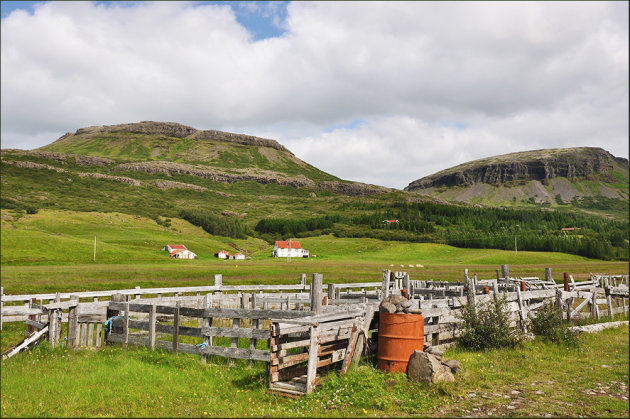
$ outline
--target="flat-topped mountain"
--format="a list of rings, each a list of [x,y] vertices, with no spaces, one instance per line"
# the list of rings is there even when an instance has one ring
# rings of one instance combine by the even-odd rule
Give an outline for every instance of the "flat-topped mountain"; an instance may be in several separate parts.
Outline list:
[[[389,188],[342,180],[318,169],[298,158],[290,151],[275,140],[214,130],[200,130],[178,123],[145,121],[136,123],[81,128],[72,133],[67,133],[52,143],[33,151],[3,150],[3,163],[33,168],[48,169],[49,163],[65,165],[69,163],[84,167],[91,166],[98,167],[99,174],[89,173],[85,170],[77,171],[80,176],[123,181],[130,184],[173,185],[190,185],[185,188],[207,187],[205,180],[217,183],[232,183],[240,181],[251,181],[261,184],[273,184],[353,196],[363,196],[389,192]],[[179,182],[164,182],[164,177],[181,177]],[[146,174],[156,178],[148,180]],[[63,167],[54,170],[68,170]]]
[[[506,205],[524,202],[536,203],[565,204],[571,203],[579,206],[579,200],[615,200],[628,201],[628,160],[616,157],[601,148],[581,147],[580,148],[548,149],[514,153],[490,157],[469,162],[441,171],[412,182],[404,190],[411,192],[418,192],[447,200],[497,205]]]

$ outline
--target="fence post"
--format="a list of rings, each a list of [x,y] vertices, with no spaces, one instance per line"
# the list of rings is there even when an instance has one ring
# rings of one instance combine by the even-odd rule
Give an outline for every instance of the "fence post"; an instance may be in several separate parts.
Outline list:
[[[322,302],[322,290],[323,274],[314,273],[312,274],[311,291],[310,289],[311,295],[311,309],[315,314],[319,314],[321,312]]]
[[[594,286],[592,289],[592,295],[591,314],[591,318],[594,318],[599,319],[599,310],[597,304],[597,294],[596,289]]]
[[[35,326],[31,325],[27,325],[25,336],[27,338],[31,336],[35,333],[36,329]],[[29,306],[29,308],[33,309],[33,306],[37,304],[37,299],[34,297],[32,297]],[[30,320],[34,320],[38,319],[36,315],[30,315],[28,316]]]
[[[204,309],[211,308],[211,294],[206,294],[203,301],[203,305]],[[211,320],[204,312],[203,323],[203,327],[211,327]],[[204,334],[203,337],[203,342],[208,346],[212,345],[212,337]],[[203,363],[207,362],[208,355],[203,354],[201,359]]]
[[[519,312],[521,321],[521,327],[522,331],[526,333],[527,331],[527,317],[525,311],[524,302],[522,298],[522,293],[521,288],[519,285],[516,289],[519,308]]]
[[[563,320],[563,292],[560,288],[556,288],[556,303],[557,309],[559,313],[561,323]]]
[[[180,301],[177,301],[174,313],[173,331],[173,335],[172,350],[174,355],[177,356],[178,354],[179,327],[180,323]]]
[[[335,284],[331,283],[329,283],[328,286],[328,295],[327,293],[328,304],[332,303],[331,302],[331,300],[333,300],[335,296]]]
[[[303,272],[300,276],[300,285],[303,287],[300,289],[300,293],[303,293],[306,289],[306,274],[304,273]]]
[[[306,393],[312,393],[314,385],[314,381],[316,377],[316,373],[318,353],[319,347],[319,327],[310,327],[310,338],[309,355],[307,367]]]
[[[78,321],[77,306],[69,307],[68,320],[68,348],[75,348],[78,344],[78,336],[79,332]],[[71,295],[69,299],[78,301],[79,297],[75,295]]]
[[[155,350],[156,340],[156,303],[152,303],[150,308],[149,317],[149,350]]]
[[[566,272],[564,272],[564,291],[569,291],[569,274]]]
[[[385,269],[387,270],[383,270],[382,281],[382,286],[383,298],[387,298],[389,296],[389,292],[390,272],[392,271]]]
[[[505,264],[503,265],[501,265],[501,270],[503,278],[505,278],[507,285],[507,280],[509,277],[509,265]]]
[[[57,315],[57,310],[48,310],[48,323],[49,327],[48,334],[48,341],[51,347],[54,348],[58,345],[60,334],[60,321],[58,313]]]
[[[129,302],[125,302],[125,306],[123,324],[123,335],[124,339],[122,344],[123,348],[127,348],[128,347],[129,337],[129,319],[130,315],[129,310]]]
[[[138,293],[139,294],[135,294],[134,297],[136,299],[140,299],[140,294]],[[138,291],[140,291],[141,287],[140,289],[140,286],[136,286],[135,289]]]
[[[554,282],[553,278],[552,277],[552,273],[551,268],[545,268],[545,282]]]
[[[611,289],[610,285],[605,286],[605,291],[608,309],[608,315],[611,320],[614,316],[613,313],[612,300],[611,293]]]
[[[403,279],[403,288],[409,291],[410,283],[410,278],[408,274],[406,274]]]

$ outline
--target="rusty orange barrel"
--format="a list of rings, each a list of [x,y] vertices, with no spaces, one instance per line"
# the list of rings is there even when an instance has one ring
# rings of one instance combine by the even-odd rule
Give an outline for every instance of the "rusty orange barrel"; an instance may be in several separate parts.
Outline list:
[[[379,319],[377,366],[379,370],[394,372],[406,372],[407,365],[410,357],[416,349],[422,350],[424,338],[424,320],[422,315],[418,314],[408,314],[379,312]]]

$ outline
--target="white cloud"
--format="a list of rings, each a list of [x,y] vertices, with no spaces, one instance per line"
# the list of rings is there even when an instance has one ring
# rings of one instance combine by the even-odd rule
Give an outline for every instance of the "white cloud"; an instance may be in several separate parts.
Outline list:
[[[1,57],[2,147],[34,148],[46,144],[62,134],[84,126],[152,120],[180,122],[201,129],[222,129],[275,138],[308,162],[343,178],[402,188],[415,179],[470,159],[508,152],[547,147],[600,146],[620,156],[628,157],[628,2],[482,2],[297,2],[288,4],[286,20],[279,24],[276,4],[257,11],[286,30],[284,36],[257,41],[238,22],[230,6],[201,6],[185,2],[141,2],[127,7],[95,5],[87,2],[46,2],[31,14],[17,11],[2,20]],[[342,127],[358,119],[366,122],[358,126]],[[46,139],[42,133],[58,133]]]

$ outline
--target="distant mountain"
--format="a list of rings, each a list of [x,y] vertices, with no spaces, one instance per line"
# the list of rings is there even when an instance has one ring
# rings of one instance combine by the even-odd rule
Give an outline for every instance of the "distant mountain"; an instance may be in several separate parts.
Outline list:
[[[347,195],[364,196],[376,193],[389,192],[388,188],[354,182],[347,182],[314,167],[301,160],[275,140],[213,130],[203,131],[177,123],[144,121],[144,122],[105,126],[96,126],[78,129],[75,133],[68,133],[52,143],[29,154],[56,159],[70,158],[87,163],[98,161],[84,156],[100,157],[99,162],[113,173],[124,173],[133,178],[135,172],[154,174],[160,173],[168,175],[180,174],[209,179],[215,182],[230,183],[238,181],[252,181],[263,184],[269,183],[304,188],[324,190]]]
[[[513,153],[481,159],[458,165],[412,182],[404,190],[411,192],[417,192],[449,201],[456,201],[496,206],[516,206],[526,204],[553,206],[570,206],[598,212],[610,212],[627,217],[628,199],[628,160],[616,157],[601,148],[581,147],[579,148],[547,149]]]
[[[60,238],[67,232],[88,241],[93,239],[94,231],[65,222],[61,226],[56,214],[65,211],[94,220],[96,224],[106,219],[97,214],[118,214],[151,219],[165,231],[178,232],[185,220],[213,236],[243,239],[249,236],[271,243],[275,240],[326,235],[337,237],[366,237],[400,241],[445,243],[457,246],[508,249],[513,245],[514,233],[519,235],[519,250],[559,251],[606,259],[627,259],[628,239],[628,165],[601,150],[587,149],[571,154],[551,150],[526,153],[529,157],[492,158],[481,164],[460,165],[454,172],[444,171],[441,178],[413,183],[410,189],[443,197],[481,187],[503,191],[509,205],[525,208],[505,209],[451,202],[425,195],[343,180],[320,170],[299,159],[275,140],[217,131],[201,131],[177,123],[141,122],[130,124],[83,128],[37,150],[2,149],[0,167],[2,183],[0,201],[3,240],[8,233],[18,242],[23,236],[35,241],[40,239],[38,229],[21,229],[21,217],[39,217],[60,229]],[[125,223],[120,226],[120,234],[131,244],[162,243],[159,234]],[[537,199],[531,190],[559,196],[551,202]],[[566,235],[565,227],[579,227],[579,234]],[[555,206],[559,211],[540,211],[539,206]],[[28,260],[37,261],[39,256],[28,254]],[[472,202],[482,202],[480,193]],[[618,220],[602,218],[613,214]],[[598,216],[579,212],[599,212]]]

